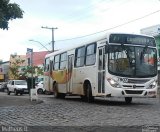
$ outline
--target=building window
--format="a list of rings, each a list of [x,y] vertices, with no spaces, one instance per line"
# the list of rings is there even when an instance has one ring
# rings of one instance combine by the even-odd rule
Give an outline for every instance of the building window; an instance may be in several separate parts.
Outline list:
[[[28,58],[28,65],[31,66],[31,60],[32,59]]]

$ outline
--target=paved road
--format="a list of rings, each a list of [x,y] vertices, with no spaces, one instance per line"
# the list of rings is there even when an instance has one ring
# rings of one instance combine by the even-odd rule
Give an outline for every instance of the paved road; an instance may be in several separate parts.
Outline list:
[[[134,131],[143,132],[148,130],[160,131],[160,98],[137,98],[133,99],[133,103],[130,105],[126,105],[123,99],[111,99],[103,100],[97,98],[94,103],[89,104],[81,101],[80,98],[74,98],[69,97],[65,99],[56,99],[49,95],[39,95],[39,100],[41,101],[35,102],[30,102],[28,95],[18,96],[11,95],[9,96],[4,93],[0,93],[0,126],[2,126],[1,131],[8,130],[18,129],[17,126],[19,126],[21,131],[61,131],[92,131],[96,132],[103,131],[118,131],[116,132],[123,131],[130,132]]]

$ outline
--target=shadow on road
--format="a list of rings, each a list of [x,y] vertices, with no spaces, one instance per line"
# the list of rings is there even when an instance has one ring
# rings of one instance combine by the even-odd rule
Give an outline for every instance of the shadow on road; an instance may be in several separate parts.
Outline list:
[[[136,106],[141,105],[153,105],[152,101],[150,102],[149,103],[148,98],[142,98],[144,99],[140,98],[136,98],[136,100],[134,97],[131,104],[126,104],[125,100],[123,99],[125,98],[104,98],[106,99],[102,98],[96,98],[95,97],[94,102],[90,103],[82,101],[80,97],[75,96],[71,97],[73,96],[68,96],[70,97],[66,97],[65,99],[58,99],[61,100],[68,101],[81,102],[91,104],[101,105],[112,106],[133,106],[138,105]],[[159,100],[155,98],[153,99],[151,100]],[[146,102],[143,101],[146,99]],[[53,96],[52,98],[54,98]]]

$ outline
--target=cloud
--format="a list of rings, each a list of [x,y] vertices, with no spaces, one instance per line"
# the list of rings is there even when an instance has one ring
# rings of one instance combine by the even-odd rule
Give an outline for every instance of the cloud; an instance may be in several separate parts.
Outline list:
[[[16,2],[25,11],[23,19],[18,19],[14,20],[9,23],[9,27],[10,27],[8,31],[4,30],[0,30],[1,41],[0,41],[4,48],[0,48],[0,58],[7,60],[10,54],[16,52],[19,54],[26,54],[26,48],[33,48],[34,51],[45,50],[42,46],[37,43],[28,41],[31,39],[33,39],[40,42],[44,45],[51,49],[51,44],[47,44],[52,41],[52,34],[51,30],[46,29],[42,29],[41,26],[58,27],[54,32],[55,41],[60,40],[72,38],[94,33],[103,30],[111,28],[129,21],[140,17],[158,9],[159,9],[160,3],[158,0],[136,0],[132,1],[124,0],[93,0],[89,1],[83,0],[80,1],[70,0],[65,1],[49,0],[42,1],[36,0],[33,1],[11,0],[11,2]],[[140,29],[149,26],[160,23],[159,18],[159,14],[155,14],[141,20],[110,30],[111,31],[138,33]],[[56,42],[55,47],[58,49],[71,45],[71,43],[77,43],[74,41],[61,42]]]

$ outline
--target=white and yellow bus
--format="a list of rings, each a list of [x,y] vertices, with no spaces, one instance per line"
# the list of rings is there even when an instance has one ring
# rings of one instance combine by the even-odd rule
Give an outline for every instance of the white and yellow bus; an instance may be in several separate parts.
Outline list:
[[[63,98],[67,95],[79,95],[85,100],[89,102],[93,101],[94,97],[124,97],[126,103],[132,103],[132,97],[156,97],[157,93],[157,50],[154,38],[149,36],[130,34],[114,33],[110,33],[101,37],[92,39],[86,42],[76,43],[74,47],[54,52],[47,55],[45,59],[44,78],[44,86],[46,90],[53,93],[56,98]]]

